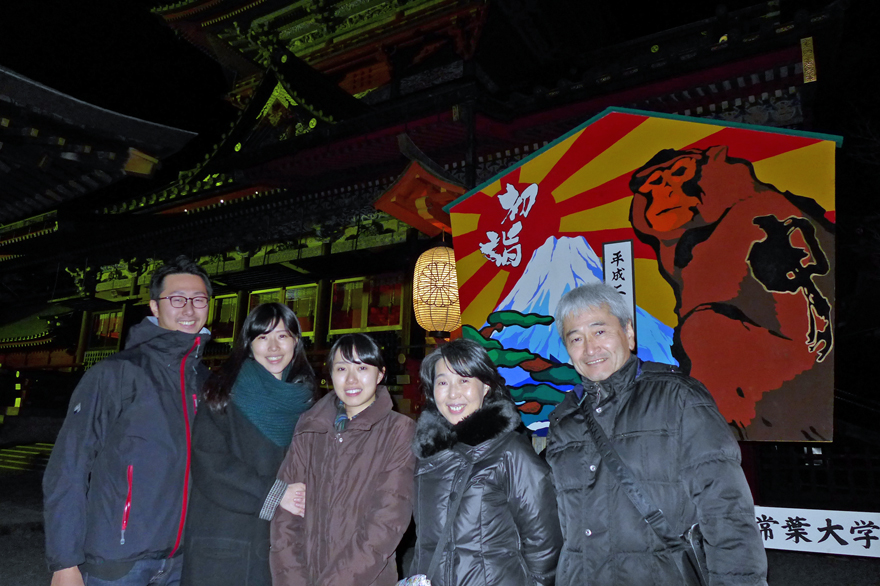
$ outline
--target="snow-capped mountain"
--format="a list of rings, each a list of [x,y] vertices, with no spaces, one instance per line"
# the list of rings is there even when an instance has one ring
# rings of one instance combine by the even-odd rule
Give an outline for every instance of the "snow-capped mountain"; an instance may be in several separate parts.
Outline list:
[[[521,313],[534,313],[552,317],[557,304],[564,294],[577,286],[602,280],[603,270],[601,261],[583,237],[566,237],[556,238],[551,235],[533,254],[522,276],[507,296],[497,306],[496,311],[515,310]],[[507,348],[528,349],[556,362],[568,362],[568,355],[554,325],[548,326],[537,326],[527,329],[508,327],[493,336]]]
[[[522,276],[511,291],[496,307],[496,311],[508,310],[552,316],[559,300],[567,292],[580,285],[603,280],[602,263],[583,236],[558,238],[550,236],[533,254]],[[569,363],[569,357],[556,330],[556,323],[548,326],[540,325],[525,329],[517,327],[507,327],[492,336],[507,349],[526,349],[558,363]],[[671,355],[672,329],[638,307],[636,313],[638,353],[642,359],[676,364]],[[510,385],[519,385],[533,382],[526,371],[519,368],[501,370]]]

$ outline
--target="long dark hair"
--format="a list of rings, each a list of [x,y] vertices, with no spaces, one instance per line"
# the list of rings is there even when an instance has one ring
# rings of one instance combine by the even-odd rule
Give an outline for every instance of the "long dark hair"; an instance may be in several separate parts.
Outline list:
[[[223,411],[227,406],[233,386],[246,359],[252,357],[251,343],[259,336],[270,332],[280,323],[284,324],[285,328],[296,337],[297,343],[291,363],[291,367],[286,381],[306,384],[312,392],[313,400],[317,400],[317,386],[313,369],[306,359],[299,320],[293,311],[285,305],[273,302],[259,305],[251,311],[245,320],[232,353],[229,358],[219,370],[212,373],[204,388],[204,400],[212,410]]]
[[[510,400],[510,396],[505,379],[501,376],[486,350],[479,344],[471,339],[459,338],[440,346],[423,360],[420,369],[421,388],[425,401],[436,408],[434,395],[435,366],[440,360],[444,361],[452,371],[463,377],[475,378],[490,388],[485,398],[490,400],[498,398],[505,398]]]

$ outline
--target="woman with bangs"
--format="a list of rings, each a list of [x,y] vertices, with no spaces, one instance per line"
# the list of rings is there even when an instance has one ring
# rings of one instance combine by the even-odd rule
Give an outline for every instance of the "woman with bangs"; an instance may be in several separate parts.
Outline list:
[[[279,506],[300,513],[304,502],[303,487],[277,481],[277,472],[289,445],[298,419],[314,404],[317,387],[313,371],[306,359],[299,320],[291,309],[279,303],[266,303],[254,308],[245,320],[232,354],[220,370],[214,372],[207,382],[197,411],[192,434],[192,484],[184,545],[183,585],[241,586],[266,585],[271,581],[269,562],[269,523]]]
[[[272,523],[270,559],[274,586],[393,586],[398,580],[394,553],[411,519],[414,458],[410,448],[415,423],[406,416],[393,412],[389,391],[380,384],[385,375],[385,366],[379,347],[364,333],[342,335],[331,347],[328,364],[334,392],[322,398],[297,424],[292,445],[279,473],[281,483],[305,484],[305,513],[301,516],[280,509]]]
[[[502,586],[553,585],[562,539],[549,466],[535,453],[504,381],[482,345],[467,339],[458,339],[441,346],[422,362],[420,376],[425,405],[418,421],[413,449],[418,459],[415,475],[415,513],[417,540],[410,574],[427,576],[433,586]]]

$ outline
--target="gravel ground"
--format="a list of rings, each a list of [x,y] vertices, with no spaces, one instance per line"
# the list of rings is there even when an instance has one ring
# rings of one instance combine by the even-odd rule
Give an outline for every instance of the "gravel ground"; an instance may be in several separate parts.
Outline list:
[[[42,527],[42,501],[41,486],[42,472],[20,472],[0,471],[0,560],[0,586],[47,586],[51,579],[44,560],[44,535]]]
[[[4,534],[0,534],[0,551],[3,561],[0,565],[0,586],[48,586],[51,576],[46,567],[44,559],[44,533],[40,530],[16,529]]]

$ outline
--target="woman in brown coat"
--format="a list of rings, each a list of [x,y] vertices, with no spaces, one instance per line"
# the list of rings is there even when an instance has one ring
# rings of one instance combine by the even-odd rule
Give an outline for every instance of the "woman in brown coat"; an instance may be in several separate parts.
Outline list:
[[[393,586],[398,579],[395,562],[395,550],[410,521],[412,509],[414,458],[410,446],[414,432],[414,421],[393,411],[390,396],[384,386],[378,386],[386,371],[379,348],[367,335],[349,334],[339,338],[331,349],[331,376],[335,393],[326,396],[299,419],[290,449],[279,473],[279,479],[288,483],[304,482],[306,489],[305,515],[300,517],[279,509],[272,523],[270,561],[274,586]]]

